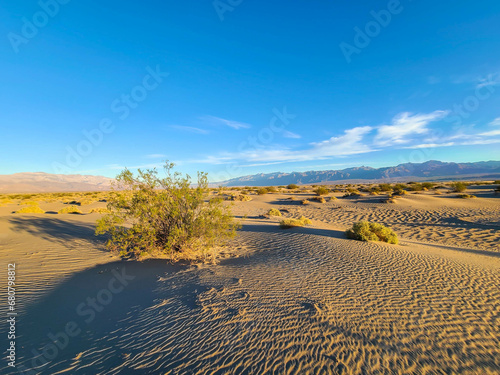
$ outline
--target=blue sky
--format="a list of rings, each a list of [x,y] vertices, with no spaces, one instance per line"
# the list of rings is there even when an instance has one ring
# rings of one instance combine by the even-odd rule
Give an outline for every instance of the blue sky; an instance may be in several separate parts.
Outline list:
[[[500,159],[500,2],[492,0],[470,1],[289,1],[234,0],[200,1],[152,1],[144,2],[43,0],[1,3],[2,34],[0,68],[0,175],[21,172],[75,173],[114,176],[123,168],[158,167],[167,159],[177,163],[181,171],[193,174],[198,170],[208,171],[213,181],[262,172],[337,169],[363,165],[378,167],[432,159],[461,162]]]

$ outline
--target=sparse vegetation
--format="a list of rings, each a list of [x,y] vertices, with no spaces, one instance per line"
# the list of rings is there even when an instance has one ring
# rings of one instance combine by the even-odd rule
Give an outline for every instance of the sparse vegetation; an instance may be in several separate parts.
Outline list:
[[[460,194],[456,196],[459,198],[466,199],[472,199],[477,197],[474,195],[464,194]]]
[[[42,214],[46,212],[37,205],[30,205],[25,207],[24,207],[14,213],[18,213],[20,214],[25,213]]]
[[[126,169],[117,177],[118,186],[108,203],[109,214],[98,220],[96,234],[109,233],[111,237],[107,243],[107,247],[125,257],[143,258],[150,256],[167,256],[172,260],[189,259],[214,260],[218,249],[233,237],[239,225],[235,223],[229,207],[219,198],[206,199],[208,195],[208,179],[206,173],[198,173],[197,187],[192,188],[190,177],[173,171],[174,163],[165,163],[166,178],[159,178],[156,169],[143,171],[139,169],[138,176]]]
[[[92,208],[89,213],[96,213],[105,214],[110,212],[107,208],[103,207],[100,207],[96,208]]]
[[[302,205],[306,205],[310,204],[310,201],[306,199],[302,200],[301,203]]]
[[[322,186],[320,186],[315,189],[314,188],[314,192],[319,196],[326,195],[331,191],[327,188]]]
[[[282,216],[281,212],[277,209],[275,208],[273,208],[269,210],[267,214],[270,216]]]
[[[303,216],[302,216],[298,219],[288,218],[281,221],[279,225],[283,229],[288,229],[294,227],[300,227],[311,224],[311,220]]]
[[[268,193],[269,192],[267,188],[264,187],[262,188],[257,189],[257,194],[259,195],[263,195]]]
[[[396,235],[393,230],[380,224],[370,222],[362,221],[354,224],[351,229],[347,230],[345,233],[348,238],[363,241],[380,241],[389,243],[394,244],[398,244],[398,239]]]
[[[324,197],[320,196],[314,198],[312,198],[316,201],[320,203],[326,203],[326,199]]]
[[[299,187],[298,185],[294,184],[289,184],[287,187],[287,189],[291,190],[298,189]]]
[[[70,205],[70,206],[64,208],[58,211],[58,214],[82,214],[82,212],[78,207],[74,205]]]
[[[465,183],[461,182],[455,182],[450,185],[454,192],[463,192],[467,189],[467,185]]]
[[[379,184],[379,187],[380,191],[384,192],[388,192],[393,190],[391,185],[387,183],[381,183],[383,184]]]
[[[237,194],[239,195],[231,195],[231,198],[229,198],[233,201],[250,201],[253,199],[250,196],[241,194]]]

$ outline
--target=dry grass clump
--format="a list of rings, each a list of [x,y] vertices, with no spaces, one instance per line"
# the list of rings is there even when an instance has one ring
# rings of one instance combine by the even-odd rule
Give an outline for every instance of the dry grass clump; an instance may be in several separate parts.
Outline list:
[[[474,195],[464,194],[460,194],[456,196],[459,198],[465,199],[469,199],[478,198]]]
[[[352,228],[346,231],[345,233],[348,238],[363,241],[380,241],[389,243],[393,244],[397,244],[398,240],[397,236],[393,230],[382,225],[381,224],[363,221],[353,224]]]
[[[303,226],[312,224],[311,220],[303,216],[302,216],[298,219],[288,218],[281,221],[280,222],[280,228],[284,229],[288,229],[294,227],[301,227]]]
[[[320,186],[315,189],[314,188],[314,192],[319,196],[326,195],[331,191],[327,188],[322,186]]]
[[[92,208],[89,213],[95,213],[106,214],[110,212],[107,208],[103,207],[100,207],[96,208]]]
[[[310,201],[306,199],[302,200],[301,203],[302,205],[306,205],[310,204]]]
[[[393,204],[397,203],[396,199],[393,197],[389,197],[386,199],[381,200],[382,203],[386,203]]]
[[[320,196],[313,198],[313,200],[318,202],[321,203],[326,203],[326,199],[324,197]]]
[[[263,187],[265,188],[261,188],[257,189],[256,193],[259,195],[263,195],[268,193],[269,192],[267,188]]]
[[[290,190],[298,189],[299,187],[298,185],[294,184],[289,184],[286,188]]]
[[[0,206],[3,206],[8,204],[12,204],[13,202],[12,200],[8,199],[2,199],[0,202]]]
[[[338,198],[334,196],[332,196],[328,198],[330,199],[328,200],[333,201],[338,199]]]
[[[20,210],[14,212],[17,213],[30,213],[39,214],[43,214],[46,212],[37,205],[29,205],[29,206],[21,208]]]
[[[269,210],[267,214],[270,216],[282,216],[281,212],[277,209],[275,208],[273,208]]]
[[[251,197],[247,195],[240,194],[238,195],[231,195],[230,199],[233,201],[251,201],[252,199]]]
[[[58,214],[82,214],[82,212],[78,207],[74,205],[70,205],[70,206],[64,208],[58,211]]]
[[[465,183],[461,182],[455,182],[451,184],[450,185],[454,192],[463,192],[467,189],[467,185]]]

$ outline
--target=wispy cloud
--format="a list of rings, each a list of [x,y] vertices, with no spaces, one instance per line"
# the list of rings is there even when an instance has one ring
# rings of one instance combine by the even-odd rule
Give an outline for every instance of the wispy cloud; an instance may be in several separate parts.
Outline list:
[[[476,88],[479,88],[491,86],[495,86],[500,85],[500,72],[495,72],[497,73],[491,73],[484,77],[477,79]]]
[[[188,126],[174,125],[170,125],[171,128],[188,132],[198,134],[209,134],[209,132],[208,130],[195,127]]]
[[[392,124],[379,126],[375,138],[375,143],[380,146],[384,147],[401,144],[408,143],[412,140],[409,136],[426,134],[429,130],[428,125],[432,122],[439,120],[447,116],[449,112],[439,110],[426,114],[417,114],[413,115],[408,112],[403,112],[392,119]]]
[[[229,127],[237,130],[245,128],[250,128],[251,126],[252,125],[246,123],[232,120],[230,120],[218,117],[209,115],[206,115],[199,118],[210,125],[220,125],[227,126]]]
[[[282,133],[283,137],[287,138],[298,139],[303,138],[300,135],[286,130],[285,129]]]
[[[495,129],[497,130],[494,130],[478,134],[481,136],[499,136],[500,134],[500,129]]]
[[[500,117],[495,118],[492,122],[491,122],[487,125],[494,126],[500,126]]]

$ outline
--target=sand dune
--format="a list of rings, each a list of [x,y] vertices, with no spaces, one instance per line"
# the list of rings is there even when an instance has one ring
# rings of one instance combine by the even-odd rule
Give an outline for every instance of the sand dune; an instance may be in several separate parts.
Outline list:
[[[81,330],[56,357],[33,372],[43,374],[368,374],[500,373],[500,259],[498,219],[500,206],[495,198],[464,200],[415,194],[401,199],[396,205],[381,204],[369,197],[341,199],[323,204],[315,203],[303,206],[283,195],[273,194],[256,197],[251,202],[237,202],[234,209],[236,216],[248,215],[238,236],[227,251],[228,257],[216,265],[172,265],[164,261],[120,262],[103,251],[102,242],[92,237],[92,223],[98,215],[10,215],[6,209],[1,216],[2,239],[1,260],[14,258],[20,266],[22,312],[18,353],[21,365],[32,368],[32,349],[40,350],[50,341],[47,334],[60,332],[68,321],[74,321]],[[402,238],[401,246],[345,240],[343,229],[361,218],[389,224]],[[112,300],[87,323],[90,313],[79,314],[76,307],[106,290],[117,273],[132,277],[120,292],[112,294]],[[311,227],[280,230],[276,220],[257,217],[272,207],[281,208],[284,216],[304,215],[314,220]]]

